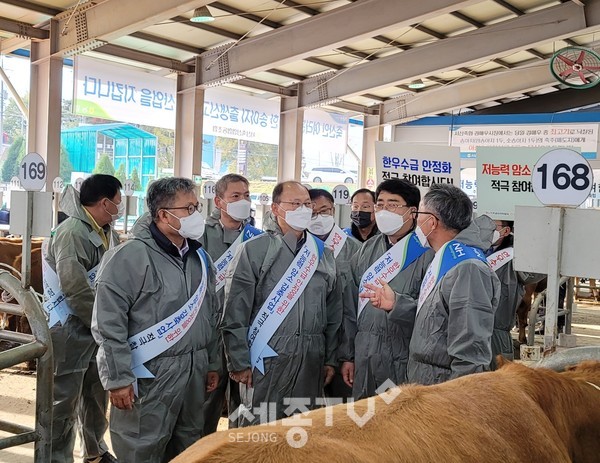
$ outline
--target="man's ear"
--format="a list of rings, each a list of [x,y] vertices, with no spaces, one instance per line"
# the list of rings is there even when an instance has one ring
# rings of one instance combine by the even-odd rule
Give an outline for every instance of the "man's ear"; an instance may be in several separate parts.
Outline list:
[[[160,209],[157,213],[157,221],[160,222],[164,223],[168,223],[168,218],[166,217],[167,213],[167,211],[163,209]]]

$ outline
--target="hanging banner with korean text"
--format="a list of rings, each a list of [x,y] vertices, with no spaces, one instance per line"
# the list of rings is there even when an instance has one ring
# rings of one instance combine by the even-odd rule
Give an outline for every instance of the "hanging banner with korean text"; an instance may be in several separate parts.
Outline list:
[[[460,160],[458,148],[438,145],[406,144],[400,143],[376,142],[375,147],[377,171],[377,183],[390,178],[405,178],[420,188],[424,194],[433,183],[446,183],[460,186]]]
[[[204,107],[204,116],[203,127],[204,135],[208,135],[252,141],[276,145],[279,143],[279,127],[280,103],[276,100],[268,100],[250,96],[241,92],[229,89],[209,88],[205,90]]]
[[[79,55],[75,59],[74,86],[74,114],[171,129],[175,129],[176,110],[176,80],[125,67],[118,64]]]
[[[451,129],[449,135],[449,144],[460,148],[461,158],[475,158],[479,147],[525,147],[529,148],[540,147],[555,148],[563,147],[575,149],[588,159],[596,159],[598,143],[598,124],[558,124],[536,125],[528,124],[526,125],[482,125],[478,126],[470,125]]]
[[[531,181],[532,171],[537,160],[552,148],[479,147],[477,151],[477,204],[478,214],[484,214],[498,220],[514,220],[515,206],[542,206],[533,192]]]
[[[308,168],[307,170],[315,166],[343,166],[346,168],[351,168],[357,165],[354,158],[346,158],[348,142],[348,116],[341,114],[315,109],[306,109],[304,113],[302,143],[303,161]]]

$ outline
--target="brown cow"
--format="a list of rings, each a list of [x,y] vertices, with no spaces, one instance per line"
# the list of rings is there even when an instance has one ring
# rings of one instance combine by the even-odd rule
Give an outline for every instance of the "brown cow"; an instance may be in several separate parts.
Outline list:
[[[0,262],[12,267],[19,272],[21,271],[22,253],[22,242],[21,238],[0,238]],[[41,245],[43,240],[39,239],[33,239],[31,245],[32,249],[31,256],[31,285],[34,290],[40,294],[43,292],[42,273],[42,264]],[[0,328],[13,331],[30,334],[31,330],[29,323],[26,317],[15,316],[0,312]],[[35,369],[35,362],[28,362],[28,369]],[[3,347],[11,346],[9,342],[8,344],[3,344]],[[6,267],[2,266],[1,269],[10,270]],[[14,276],[19,278],[18,274],[13,272]],[[14,299],[9,302],[16,302]]]
[[[545,290],[547,286],[547,279],[544,279],[539,282],[525,285],[525,293],[516,311],[518,331],[518,340],[520,344],[527,344],[526,330],[529,319],[529,313],[531,310],[533,302],[537,294]]]
[[[490,463],[522,462],[533,463],[598,463],[600,451],[600,361],[584,362],[570,371],[559,373],[543,369],[532,369],[520,364],[508,364],[496,371],[466,376],[439,385],[429,386],[409,385],[389,391],[399,393],[393,400],[384,401],[382,397],[361,400],[355,404],[356,414],[361,418],[372,407],[374,414],[361,428],[349,417],[347,404],[312,411],[295,419],[312,419],[312,424],[295,424],[278,421],[270,424],[218,432],[200,440],[175,459],[171,463],[221,463],[225,462],[268,463],[348,462],[407,463],[455,462]]]

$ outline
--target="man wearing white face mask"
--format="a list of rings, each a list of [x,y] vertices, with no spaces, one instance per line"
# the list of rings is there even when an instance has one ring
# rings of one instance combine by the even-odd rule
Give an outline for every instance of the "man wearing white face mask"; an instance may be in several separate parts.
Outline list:
[[[350,263],[351,259],[361,249],[361,243],[353,237],[346,234],[341,228],[336,225],[334,220],[335,208],[333,196],[327,190],[314,188],[308,191],[313,204],[313,215],[308,230],[323,241],[325,245],[331,248],[334,254],[336,264],[338,287],[344,288],[353,281]],[[340,371],[340,363],[336,367],[335,374],[330,384],[326,386],[325,392],[328,397],[347,399],[352,396],[352,389],[343,381]]]
[[[108,423],[106,419],[107,396],[100,383],[96,361],[97,348],[90,330],[94,300],[93,277],[106,251],[118,243],[118,237],[111,228],[111,224],[119,215],[122,209],[121,184],[117,178],[109,175],[96,174],[84,180],[79,193],[71,186],[67,186],[61,196],[60,207],[69,217],[54,230],[48,244],[44,265],[44,283],[46,295],[56,297],[60,292],[64,295],[67,305],[65,312],[60,319],[49,317],[54,351],[54,396],[51,462],[73,462],[73,452],[75,437],[75,422],[78,414],[83,438],[84,460],[96,462],[114,462],[114,458],[108,451],[104,438]]]
[[[262,232],[250,225],[251,204],[250,200],[249,181],[244,177],[237,174],[227,174],[218,180],[215,186],[215,209],[207,220],[205,232],[200,241],[213,260],[216,268],[217,294],[220,304],[221,314],[224,301],[225,276],[237,249],[241,243]],[[228,395],[230,407],[229,414],[239,406],[239,397],[237,383],[232,387],[228,388],[229,381],[233,381],[228,377],[224,356],[218,387],[207,398],[203,411],[205,419],[204,436],[216,431],[223,407],[225,396]],[[219,346],[222,352],[222,341]]]
[[[524,285],[536,283],[542,280],[547,275],[525,272],[519,272],[514,269],[513,256],[513,226],[514,222],[502,220],[492,220],[486,216],[480,216],[475,220],[481,231],[482,241],[489,236],[489,228],[492,227],[492,244],[486,252],[487,260],[501,282],[501,291],[498,305],[494,319],[494,329],[491,340],[492,358],[490,366],[492,370],[496,368],[496,356],[501,355],[512,361],[514,357],[514,347],[510,331],[515,325],[516,310],[525,292]],[[490,226],[485,226],[490,222]]]
[[[433,254],[422,246],[414,233],[414,215],[420,200],[420,192],[416,186],[404,179],[390,179],[381,183],[376,190],[375,217],[380,234],[366,241],[352,260],[353,283],[347,286],[344,296],[343,341],[339,352],[342,363],[342,375],[346,383],[353,388],[353,395],[356,400],[375,395],[377,389],[390,379],[395,385],[406,382],[406,367],[408,360],[408,347],[414,323],[414,318],[420,285]],[[384,280],[399,294],[404,306],[387,314],[373,307],[369,294],[365,294],[367,284],[378,284]]]
[[[296,413],[295,408],[285,405],[285,401],[301,398],[303,407],[314,408],[320,404],[316,399],[322,397],[325,381],[332,378],[341,315],[340,292],[336,285],[336,269],[332,251],[324,246],[323,242],[306,231],[311,221],[313,204],[305,187],[300,182],[282,182],[274,188],[271,213],[264,222],[266,232],[240,245],[227,277],[224,312],[221,326],[230,377],[239,383],[241,403],[254,415],[238,414],[236,426],[245,426],[258,423],[261,418],[260,403],[268,403],[268,421],[284,418],[286,413]]]
[[[98,367],[103,387],[110,392],[111,408],[111,441],[119,461],[131,463],[159,463],[171,460],[202,436],[204,425],[202,410],[206,393],[214,390],[218,383],[219,359],[216,324],[219,307],[215,289],[215,274],[211,259],[198,242],[204,231],[204,221],[193,181],[182,178],[163,178],[151,183],[147,195],[149,213],[142,216],[132,228],[133,238],[110,252],[100,268],[91,330],[98,345]]]
[[[473,209],[472,203],[466,194],[456,187],[448,184],[434,184],[425,196],[419,207],[416,232],[424,245],[431,246],[436,254],[428,269],[421,286],[414,329],[410,344],[410,356],[408,366],[408,382],[428,385],[439,383],[465,375],[489,370],[491,359],[491,340],[494,324],[494,317],[500,294],[500,282],[486,260],[484,252],[490,245],[491,228],[487,234],[488,238],[484,242],[481,229],[472,219]],[[398,296],[388,285],[379,288],[369,287],[375,301],[374,305],[386,311],[396,311],[399,300]]]

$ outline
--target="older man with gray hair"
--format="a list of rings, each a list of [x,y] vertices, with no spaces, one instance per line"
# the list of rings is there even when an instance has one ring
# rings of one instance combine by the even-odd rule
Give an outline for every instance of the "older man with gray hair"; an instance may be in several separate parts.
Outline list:
[[[175,457],[202,436],[203,428],[202,408],[206,392],[211,392],[217,386],[219,363],[216,328],[218,304],[215,288],[215,275],[211,260],[198,241],[204,231],[204,220],[193,182],[183,178],[163,178],[149,185],[147,198],[150,213],[141,217],[132,230],[134,237],[105,256],[98,279],[91,332],[99,346],[98,367],[102,384],[109,393],[112,405],[110,419],[111,441],[119,461],[130,463],[166,462]]]
[[[415,232],[424,246],[430,246],[436,253],[421,284],[414,328],[409,348],[408,381],[413,383],[436,384],[468,374],[489,370],[492,355],[491,340],[500,293],[500,282],[488,264],[484,252],[490,245],[493,228],[488,231],[489,239],[484,242],[478,225],[472,221],[473,210],[471,200],[458,187],[446,184],[435,184],[424,197],[417,213],[417,226]],[[373,291],[374,305],[384,310],[402,309],[400,298],[385,284],[383,288],[367,287]]]

